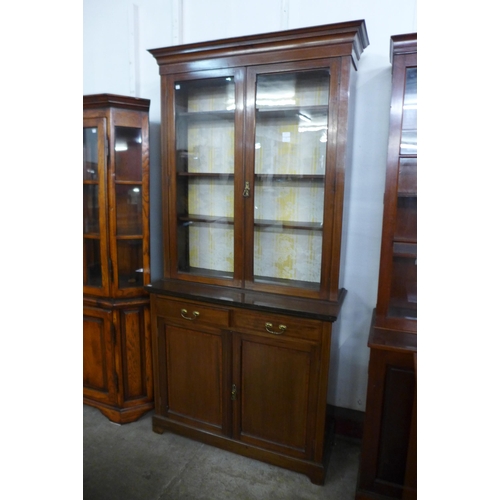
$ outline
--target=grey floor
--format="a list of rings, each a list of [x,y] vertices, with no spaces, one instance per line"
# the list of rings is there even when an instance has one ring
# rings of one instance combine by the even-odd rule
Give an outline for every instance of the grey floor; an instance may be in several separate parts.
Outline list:
[[[228,452],[167,432],[161,435],[152,431],[151,420],[152,412],[147,413],[136,422],[120,425],[112,423],[96,409],[83,405],[83,500],[278,500],[301,500],[316,499],[341,500],[354,499],[360,450],[360,441],[336,436],[324,486],[313,485],[306,476]]]

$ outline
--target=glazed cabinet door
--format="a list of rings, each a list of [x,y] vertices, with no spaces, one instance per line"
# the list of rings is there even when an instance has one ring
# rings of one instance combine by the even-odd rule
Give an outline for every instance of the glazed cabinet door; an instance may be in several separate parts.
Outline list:
[[[341,71],[340,60],[327,60],[309,62],[278,64],[248,68],[246,102],[248,111],[246,124],[245,181],[250,193],[246,206],[246,230],[245,237],[247,244],[245,286],[257,290],[313,297],[327,297],[331,285],[335,291],[338,286],[337,268],[331,264],[332,255],[339,251],[342,204],[335,203],[335,183],[341,179],[342,169],[336,170],[335,163],[338,146],[337,127],[341,105],[338,93]]]
[[[159,316],[157,318],[155,348],[157,352],[156,379],[157,389],[156,414],[184,425],[217,434],[227,434],[229,427],[229,394],[227,389],[228,365],[228,335],[215,326],[219,319],[227,320],[227,311],[213,310],[209,307],[193,303],[158,299]]]
[[[393,69],[393,91],[391,103],[390,128],[384,209],[384,218],[377,311],[378,316],[384,319],[386,326],[393,328],[402,328],[416,331],[417,311],[417,107],[417,54],[413,53],[394,56]]]
[[[167,148],[164,184],[164,189],[169,192],[164,208],[169,215],[169,229],[165,234],[165,266],[167,277],[239,287],[241,280],[242,257],[241,236],[243,220],[235,214],[241,214],[242,199],[243,69],[229,69],[222,71],[211,71],[169,76],[166,80],[167,114],[164,121],[166,125],[167,143],[176,146]]]
[[[117,399],[117,381],[114,363],[113,322],[112,310],[84,306],[83,311],[83,396],[97,402],[114,403]]]
[[[107,131],[105,118],[88,118],[83,120],[83,292],[89,294],[103,296],[109,294],[109,285],[108,274],[109,264],[107,224],[107,170],[106,166],[107,160]]]
[[[110,137],[111,150],[109,170],[110,230],[110,250],[112,265],[112,281],[113,295],[117,297],[136,296],[142,294],[142,287],[149,282],[149,138],[148,113],[132,113],[122,110],[113,110]]]
[[[318,349],[314,344],[292,339],[277,339],[270,335],[262,335],[233,333],[233,360],[232,399],[234,415],[233,438],[257,447],[299,458],[312,459],[314,452],[314,431],[315,427],[318,379]]]
[[[337,168],[337,161],[345,145],[345,137],[339,137],[338,130],[346,105],[342,100],[343,60],[330,59],[168,75],[164,79],[164,134],[168,145],[164,161],[164,189],[170,194],[165,200],[164,211],[169,214],[165,243],[165,261],[166,277],[313,298],[325,298],[337,295],[343,195],[343,168]]]

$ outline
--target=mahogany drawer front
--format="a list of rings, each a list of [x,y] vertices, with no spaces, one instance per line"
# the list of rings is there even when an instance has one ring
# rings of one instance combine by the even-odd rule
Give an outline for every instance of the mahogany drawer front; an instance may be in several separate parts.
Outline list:
[[[247,330],[272,335],[279,337],[291,337],[314,341],[321,341],[322,325],[321,321],[270,313],[241,310],[234,310],[232,325],[235,329]],[[286,328],[279,328],[282,326]]]
[[[157,314],[179,324],[185,324],[186,326],[193,327],[198,324],[220,328],[229,327],[229,310],[215,307],[209,304],[173,299],[168,299],[159,297],[156,299],[157,309]]]

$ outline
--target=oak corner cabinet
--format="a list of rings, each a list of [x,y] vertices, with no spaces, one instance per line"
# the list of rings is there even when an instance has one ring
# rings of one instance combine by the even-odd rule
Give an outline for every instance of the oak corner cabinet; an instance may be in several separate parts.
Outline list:
[[[309,475],[312,482],[323,485],[325,473],[325,415],[332,331],[345,295],[341,258],[345,174],[349,164],[352,110],[357,62],[368,42],[364,20],[149,50],[158,63],[161,77],[162,141],[163,244],[164,266],[163,278],[150,284],[155,395],[154,430],[160,433],[168,429],[222,448]]]
[[[417,498],[417,127],[417,33],[391,36],[392,91],[381,250],[378,294],[368,341],[370,352],[365,420],[356,499],[360,500],[401,498],[408,500]]]
[[[83,95],[83,403],[97,408],[112,421],[118,423],[132,422],[153,408],[153,384],[151,346],[149,297],[143,286],[150,282],[149,254],[149,100],[111,94]]]

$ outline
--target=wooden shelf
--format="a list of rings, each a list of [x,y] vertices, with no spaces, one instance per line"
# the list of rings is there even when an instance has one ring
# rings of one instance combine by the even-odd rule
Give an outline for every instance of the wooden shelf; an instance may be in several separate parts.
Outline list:
[[[221,178],[228,179],[234,179],[234,173],[226,173],[206,172],[177,172],[178,177],[206,178],[210,178],[217,179]]]
[[[325,180],[325,175],[317,174],[263,174],[255,173],[255,181],[268,181],[266,180],[275,181],[273,180],[280,181],[320,181],[320,182]]]
[[[178,217],[179,222],[187,223],[212,223],[232,225],[234,224],[234,218],[230,217],[225,217],[202,215],[194,215],[182,215]]]
[[[322,231],[323,229],[323,224],[318,222],[296,221],[282,221],[262,219],[254,219],[254,226],[259,229],[268,228],[280,228],[305,230]],[[202,215],[197,215],[191,214],[189,215],[182,215],[178,217],[178,221],[185,223],[211,223],[233,225],[234,223],[234,218],[230,217],[225,217]]]
[[[200,121],[210,121],[216,119],[233,120],[235,115],[235,110],[215,110],[213,111],[189,111],[177,113],[176,116],[179,119],[184,119]]]
[[[314,115],[327,115],[328,109],[328,105],[308,105],[302,106],[279,106],[259,107],[255,109],[258,114],[268,114],[276,117],[305,116],[305,121],[307,121],[307,117],[306,113]]]
[[[321,231],[323,230],[323,224],[318,222],[294,221],[282,221],[259,219],[254,219],[254,225],[259,228],[267,228],[271,227],[293,229],[299,229]]]

